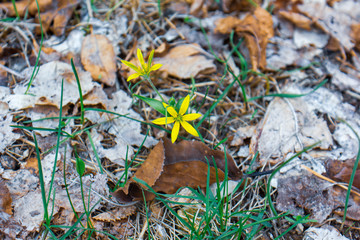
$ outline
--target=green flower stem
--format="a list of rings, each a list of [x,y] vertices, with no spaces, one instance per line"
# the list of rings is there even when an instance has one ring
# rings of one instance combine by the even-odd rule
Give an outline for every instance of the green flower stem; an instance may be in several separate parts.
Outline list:
[[[144,76],[144,77],[150,84],[153,89],[158,95],[161,99],[162,101],[162,102],[166,103],[166,102],[161,95],[155,86],[152,82],[149,76],[147,75]]]

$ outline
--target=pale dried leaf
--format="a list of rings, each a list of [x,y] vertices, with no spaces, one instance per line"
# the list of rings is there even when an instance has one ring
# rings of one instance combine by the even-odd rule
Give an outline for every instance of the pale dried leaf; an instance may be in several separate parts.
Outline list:
[[[107,183],[107,176],[99,173],[94,176],[87,175],[83,177],[84,197],[86,199],[86,203],[90,205],[91,207],[95,206],[93,210],[99,209],[102,206],[97,202],[102,199],[102,196],[106,198],[109,194]],[[77,181],[79,177],[77,173],[72,176],[73,179],[68,179],[67,181],[72,183],[68,188],[72,201],[74,207],[77,212],[84,212],[80,183]],[[55,206],[57,206],[66,209],[69,213],[73,212],[65,189],[62,185],[58,184],[56,187]],[[89,191],[91,185],[92,191]]]
[[[11,204],[12,202],[12,198],[9,191],[7,186],[5,184],[5,180],[4,182],[1,178],[0,181],[0,214],[5,213],[11,215],[12,215],[12,208]]]
[[[337,207],[335,200],[332,195],[331,184],[314,176],[310,176],[303,174],[300,176],[287,177],[279,179],[277,190],[278,194],[276,200],[276,206],[277,210],[285,212],[290,211],[293,216],[305,214],[305,209],[311,211],[311,215],[310,218],[322,222],[332,213],[333,209]]]
[[[112,222],[117,221],[132,215],[135,213],[136,209],[137,208],[133,205],[129,206],[119,207],[109,211],[102,213],[99,214],[93,217],[94,220],[108,222]]]
[[[16,110],[32,107],[36,104],[39,105],[51,105],[59,108],[61,92],[61,85],[62,79],[64,79],[63,106],[70,104],[75,104],[79,98],[79,93],[77,84],[71,65],[61,62],[54,61],[54,62],[47,63],[41,66],[39,71],[34,79],[29,91],[29,95],[24,95],[27,87],[27,82],[23,85],[17,85],[14,89],[14,95],[9,95],[9,107]],[[94,86],[90,73],[82,71],[78,68],[77,69],[83,95],[87,94]],[[33,68],[28,68],[23,72],[27,79],[30,79]]]
[[[309,18],[301,14],[294,12],[286,11],[282,10],[277,14],[282,17],[290,21],[298,27],[305,29],[310,31],[312,28],[312,20]]]
[[[205,51],[197,44],[183,44],[175,47],[171,49],[165,56],[161,57],[154,58],[154,63],[159,63],[164,65],[159,69],[166,72],[170,75],[174,76],[180,79],[189,79],[189,78],[212,73],[216,71],[216,67],[212,60],[209,59],[202,54]]]
[[[0,116],[0,141],[0,152],[3,152],[5,149],[7,147],[17,140],[19,137],[20,139],[20,134],[16,133],[13,132],[14,128],[10,126],[14,124],[12,121],[12,115],[8,115],[4,116]]]
[[[254,135],[256,130],[256,126],[248,125],[250,126],[240,127],[235,131],[234,137],[230,144],[232,146],[239,146],[244,144],[244,140],[250,138]]]
[[[320,31],[316,31],[316,30],[309,31],[302,29],[295,29],[293,39],[294,43],[298,49],[305,47],[310,47],[310,46],[318,48],[322,48],[326,46],[330,37],[329,35],[324,33]]]
[[[81,61],[84,66],[85,70],[89,71],[94,79],[109,86],[114,86],[116,79],[116,58],[115,53],[113,47],[111,43],[106,36],[100,35],[89,35],[84,38],[82,45],[81,56]]]
[[[303,240],[349,240],[349,239],[343,236],[337,229],[332,226],[328,225],[324,225],[318,228],[314,227],[311,227],[305,231],[305,236],[304,234]]]
[[[307,0],[297,6],[302,13],[316,21],[321,28],[328,33],[337,40],[344,46],[346,50],[350,50],[354,47],[354,43],[351,37],[351,25],[355,23],[360,20],[358,17],[360,14],[360,9],[357,3],[351,0],[347,0],[339,2],[334,3],[333,7],[328,6],[325,0],[321,0],[315,1],[311,0]]]
[[[140,122],[123,117],[113,119],[117,116],[110,114],[91,111],[85,113],[85,117],[89,119],[94,123],[100,122],[104,122],[96,128],[90,130],[92,138],[98,154],[100,158],[105,157],[111,161],[120,165],[120,166],[124,166],[124,160],[128,155],[128,159],[133,155],[134,151],[132,145],[140,146],[145,137],[141,132],[141,126]],[[103,105],[107,106],[107,110],[133,118],[137,120],[142,120],[141,116],[130,108],[132,100],[125,91],[119,90],[112,95],[112,99],[108,99],[103,96],[99,95]],[[105,131],[116,136],[115,141],[116,145],[110,148],[105,148],[100,144],[103,137],[99,132]],[[156,144],[157,142],[153,137],[147,136],[144,146],[148,148]],[[98,100],[90,101],[95,104]],[[102,89],[97,89],[96,91],[102,91]]]
[[[0,115],[4,115],[8,113],[9,109],[8,103],[5,100],[5,99],[9,94],[10,96],[10,89],[7,87],[0,86]]]
[[[322,141],[318,147],[322,149],[329,149],[333,144],[331,134],[326,123],[323,119],[317,117],[311,109],[309,102],[302,98],[289,99],[286,101],[281,98],[275,98],[268,107],[263,121],[259,126],[259,130],[258,149],[261,163],[264,164],[270,159],[276,159],[280,160],[285,157],[287,153],[301,151],[304,146],[308,146],[317,142]],[[300,91],[293,88],[288,92],[299,93]]]
[[[340,65],[329,60],[326,60],[324,64],[327,70],[332,76],[332,83],[334,84],[342,90],[345,90],[350,89],[355,92],[360,93],[360,83],[359,76],[360,78],[360,73],[355,71],[354,74],[351,70],[346,73],[341,71],[340,69]]]
[[[21,170],[14,171],[10,170],[6,170],[3,175],[4,180],[5,179],[6,179],[10,180],[6,182],[6,184],[14,200],[16,200],[24,196],[29,192],[31,191],[35,191],[39,183],[39,181],[38,177],[33,174],[29,170],[25,169],[19,169]]]
[[[14,219],[20,222],[25,227],[27,231],[31,232],[32,231],[38,231],[43,221],[44,214],[44,210],[43,203],[40,190],[38,188],[36,191],[32,191],[28,193],[28,194],[17,200],[13,202],[14,208]],[[53,210],[53,214],[56,214],[59,209],[56,203],[52,209],[53,206],[50,201],[48,208],[49,213]]]

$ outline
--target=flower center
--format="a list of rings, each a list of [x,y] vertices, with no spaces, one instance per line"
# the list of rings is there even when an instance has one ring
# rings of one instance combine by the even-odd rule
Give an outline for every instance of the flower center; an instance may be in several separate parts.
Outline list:
[[[182,115],[179,114],[175,119],[176,122],[181,122],[182,120]]]

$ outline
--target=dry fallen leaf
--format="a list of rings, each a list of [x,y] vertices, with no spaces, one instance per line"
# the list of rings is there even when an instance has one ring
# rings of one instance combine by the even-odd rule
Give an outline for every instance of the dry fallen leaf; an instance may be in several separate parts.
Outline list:
[[[180,79],[188,79],[192,77],[200,77],[204,75],[210,74],[216,71],[216,67],[212,60],[207,58],[201,53],[205,52],[198,44],[182,44],[170,49],[168,53],[161,57],[154,57],[154,63],[164,64],[160,69],[160,70],[167,73]]]
[[[113,46],[106,36],[100,35],[89,35],[84,38],[82,46],[81,55],[81,61],[85,69],[85,70],[89,71],[94,79],[103,83],[109,86],[114,86],[116,79],[116,58]]]
[[[281,98],[275,98],[268,106],[263,122],[258,125],[258,137],[253,137],[251,140],[252,152],[259,151],[261,165],[267,164],[267,161],[275,159],[275,162],[281,161],[289,152],[297,152],[302,150],[304,146],[308,146],[320,141],[319,148],[322,149],[329,149],[333,144],[332,136],[328,128],[326,121],[316,116],[311,100],[307,100],[303,98],[297,98],[285,100]],[[302,93],[307,90],[291,87],[286,91],[293,93]]]
[[[14,93],[6,97],[10,109],[18,110],[36,106],[37,105],[50,105],[59,108],[61,93],[61,83],[64,79],[63,106],[70,104],[75,104],[79,98],[79,92],[77,84],[71,65],[61,62],[56,61],[47,63],[41,66],[29,90],[28,95],[24,94],[27,88],[27,83],[15,85]],[[79,76],[83,96],[85,95],[93,89],[94,85],[90,73],[82,71],[77,67],[77,72]],[[27,80],[31,78],[33,68],[26,68],[23,72]]]
[[[25,227],[27,231],[31,232],[32,231],[38,231],[43,221],[44,213],[44,209],[40,189],[30,192],[21,198],[13,202],[14,208],[14,219],[20,222]],[[55,214],[58,212],[59,208],[56,204],[54,205],[50,202],[48,209],[49,212],[53,212]]]
[[[284,18],[296,25],[296,26],[310,31],[312,28],[312,20],[309,18],[299,13],[286,11],[282,10],[283,11],[279,11],[279,15]]]
[[[355,43],[355,47],[360,51],[360,23],[356,24],[353,24],[351,27],[351,35]]]
[[[332,184],[313,175],[303,174],[300,173],[296,176],[286,176],[278,179],[278,184],[277,188],[278,194],[276,201],[276,208],[280,211],[289,211],[293,215],[304,215],[306,211],[311,213],[310,218],[317,220],[320,223],[327,219],[328,216],[332,213],[342,216],[346,197],[346,190]],[[347,216],[347,219],[359,221],[360,219],[360,198],[356,195],[350,194]]]
[[[313,20],[323,31],[329,34],[334,38],[337,39],[346,50],[350,51],[355,45],[351,37],[351,25],[358,23],[358,17],[360,13],[360,9],[358,5],[355,1],[345,1],[335,2],[332,7],[328,6],[325,0],[319,1],[304,1],[300,4],[297,5],[297,9],[302,13]]]
[[[218,177],[221,182],[224,178],[225,164],[225,156],[224,152],[217,150],[213,150],[207,147],[204,143],[197,141],[183,141],[177,144],[172,144],[169,139],[163,138],[153,149],[146,160],[136,172],[132,178],[128,180],[125,186],[117,190],[114,195],[118,200],[123,202],[143,199],[141,187],[148,189],[144,185],[136,183],[134,177],[145,181],[155,191],[170,194],[175,193],[179,188],[187,186],[194,188],[198,187],[205,188],[207,180],[208,161],[210,165],[210,185],[216,181],[216,170],[213,161],[215,161],[218,168]],[[240,179],[242,175],[231,156],[226,155],[229,178],[236,180]],[[156,195],[144,190],[145,199],[149,200],[153,199]]]
[[[231,16],[226,17],[218,20],[216,23],[215,33],[216,32],[224,34],[228,34],[234,30],[238,33],[244,36],[248,50],[249,50],[251,65],[252,63],[252,69],[256,70],[259,68],[266,68],[266,48],[269,40],[274,34],[272,17],[271,14],[261,7],[257,7],[255,11],[251,14],[249,14],[243,19],[241,19]]]
[[[293,215],[304,215],[306,210],[311,211],[311,215],[310,218],[317,220],[321,223],[330,215],[333,209],[337,207],[330,190],[333,185],[312,175],[310,176],[302,174],[301,176],[292,176],[279,179],[277,188],[278,194],[276,201],[276,209],[285,212],[289,211]]]
[[[0,116],[0,153],[2,153],[5,149],[6,147],[10,145],[14,142],[19,138],[20,138],[20,134],[12,132],[15,129],[9,126],[13,124],[12,120],[12,116],[9,114],[10,115]]]
[[[222,8],[225,13],[227,13],[237,11],[244,11],[244,12],[252,10],[259,4],[263,1],[259,0],[255,0],[251,1],[245,0],[223,0],[222,3]]]
[[[335,160],[331,160],[327,161],[326,165],[326,169],[327,173],[326,172],[327,177],[339,182],[349,183],[350,179],[353,169],[355,161],[355,159],[350,159],[352,160],[341,161]],[[360,169],[358,166],[357,168],[353,184],[356,188],[360,189]]]
[[[311,227],[305,231],[305,234],[303,239],[310,240],[349,240],[349,239],[345,237],[334,227],[330,225],[322,225],[322,226],[318,228],[314,227]]]
[[[27,12],[32,16],[35,16],[35,21],[38,22],[39,21],[37,16],[38,10],[37,4],[38,2],[40,12],[43,29],[46,33],[50,28],[50,27],[53,22],[52,30],[56,36],[62,36],[65,32],[65,28],[75,9],[80,2],[79,0],[58,0],[54,1],[50,0],[37,0],[39,1],[31,0],[25,0],[21,1],[16,1],[16,7],[17,11],[20,17],[24,17]],[[0,8],[7,9],[7,14],[12,17],[16,17],[16,14],[12,2],[8,3],[0,3]],[[36,33],[39,34],[41,33],[40,27],[36,27]]]
[[[6,214],[12,215],[12,208],[11,203],[12,205],[12,198],[9,191],[8,187],[6,186],[4,181],[2,180],[0,180],[0,214],[3,212],[8,213]]]
[[[93,220],[108,222],[112,222],[117,221],[132,215],[135,213],[136,207],[133,205],[129,206],[119,207],[109,211],[101,213],[91,218],[95,219]]]
[[[20,17],[23,17],[25,14],[27,10],[30,3],[30,0],[24,0],[20,1],[16,1],[16,8],[18,13]],[[0,3],[0,8],[2,9],[6,9],[7,11],[8,16],[13,17],[17,16],[16,15],[16,13],[14,9],[13,4],[12,2],[7,2],[3,3]],[[36,2],[34,0],[32,1]],[[39,2],[41,2],[40,0]]]
[[[43,0],[47,2],[42,10],[40,6],[41,14],[40,13],[43,29],[46,33],[50,28],[56,36],[61,36],[65,33],[65,29],[75,9],[80,2],[79,0],[69,0],[53,1]],[[34,0],[29,8],[29,12],[31,10],[35,16],[35,21],[38,22],[36,2]],[[36,34],[41,34],[40,27],[36,27]]]

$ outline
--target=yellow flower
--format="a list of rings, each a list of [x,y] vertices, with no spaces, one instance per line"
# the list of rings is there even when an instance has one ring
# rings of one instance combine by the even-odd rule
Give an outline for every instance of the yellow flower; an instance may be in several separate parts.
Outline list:
[[[163,103],[164,106],[167,110],[171,117],[164,117],[156,119],[152,121],[155,124],[160,125],[169,124],[175,122],[172,130],[171,137],[172,142],[173,144],[176,140],[180,129],[180,125],[189,133],[197,137],[199,136],[198,133],[194,127],[187,122],[188,121],[192,121],[202,116],[198,113],[185,114],[189,106],[190,101],[190,97],[189,95],[185,97],[185,98],[181,105],[179,112],[178,112],[173,108],[175,107],[170,106],[165,103]]]
[[[161,64],[156,64],[152,66],[151,66],[154,53],[154,50],[152,50],[148,58],[148,63],[145,63],[143,56],[140,49],[137,49],[137,56],[140,63],[140,67],[138,67],[131,63],[127,61],[121,60],[121,62],[135,71],[137,72],[133,74],[128,77],[127,81],[129,81],[136,78],[140,76],[143,76],[148,77],[150,72],[153,71],[157,70],[163,65]]]

